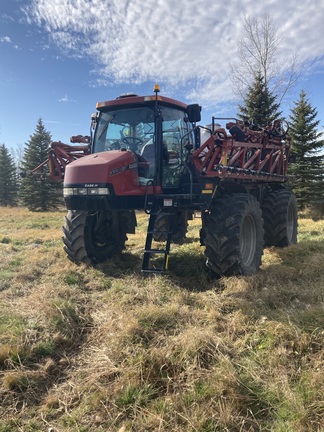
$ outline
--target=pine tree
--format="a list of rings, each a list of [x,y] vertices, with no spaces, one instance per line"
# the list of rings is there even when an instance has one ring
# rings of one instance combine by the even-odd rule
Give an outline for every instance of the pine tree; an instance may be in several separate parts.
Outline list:
[[[264,79],[259,72],[256,76],[253,84],[249,87],[244,100],[244,105],[239,105],[239,118],[244,121],[249,121],[253,120],[253,123],[261,126],[265,126],[269,123],[277,119],[282,114],[278,110],[280,106],[276,101],[276,97],[270,92],[267,86],[264,82]]]
[[[31,211],[45,211],[57,208],[62,202],[62,185],[51,181],[48,176],[48,167],[45,165],[42,169],[41,175],[36,175],[26,176],[23,180],[20,189],[20,196],[23,204]],[[51,139],[51,134],[45,129],[41,117],[38,121],[34,134],[30,136],[30,139],[26,145],[22,163],[23,171],[27,172],[31,171],[47,159],[47,152]]]
[[[5,206],[12,206],[17,205],[18,199],[18,185],[16,168],[12,157],[9,151],[3,143],[0,147],[0,205]]]
[[[324,207],[324,155],[319,152],[324,149],[324,142],[320,137],[324,134],[318,131],[319,120],[315,120],[318,114],[316,108],[312,107],[307,97],[307,94],[302,90],[299,96],[299,100],[294,103],[294,107],[291,111],[290,120],[290,129],[289,134],[292,140],[291,155],[292,161],[289,166],[289,170],[290,178],[289,182],[296,195],[299,209],[304,209],[305,207],[320,206]]]

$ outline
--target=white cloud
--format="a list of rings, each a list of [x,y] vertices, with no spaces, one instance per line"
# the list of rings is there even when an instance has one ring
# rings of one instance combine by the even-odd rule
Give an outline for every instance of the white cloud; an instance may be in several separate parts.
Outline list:
[[[8,36],[2,36],[4,37],[0,37],[0,43],[7,43],[12,44],[12,41],[10,37]],[[12,45],[13,48],[17,50],[20,49],[18,45],[14,44],[16,45]]]
[[[215,104],[215,100],[220,102],[233,98],[229,81],[229,63],[235,59],[237,43],[242,31],[242,25],[245,15],[262,16],[267,10],[279,29],[284,35],[282,46],[282,61],[298,50],[300,61],[310,61],[316,58],[317,66],[323,69],[324,47],[319,41],[324,40],[324,27],[322,22],[324,15],[324,3],[316,0],[305,0],[302,6],[297,5],[295,0],[266,0],[259,2],[248,0],[230,0],[223,2],[176,0],[50,0],[34,0],[28,12],[30,22],[35,22],[46,29],[49,33],[52,41],[65,53],[80,58],[86,57],[96,61],[98,78],[102,82],[112,80],[116,83],[133,83],[138,84],[148,81],[155,81],[165,85],[185,89],[188,98]]]
[[[59,102],[69,102],[69,99],[66,93],[62,98],[59,99]]]
[[[63,97],[58,100],[60,102],[64,102],[62,103],[69,102],[76,102],[76,100],[72,99],[70,99],[67,95],[66,93]]]
[[[10,43],[12,42],[10,37],[8,36],[2,36],[4,37],[0,37],[0,42]]]

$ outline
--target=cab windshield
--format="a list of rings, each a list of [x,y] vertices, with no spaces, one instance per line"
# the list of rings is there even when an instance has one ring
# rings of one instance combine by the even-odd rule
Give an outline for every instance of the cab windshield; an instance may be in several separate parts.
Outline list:
[[[155,123],[155,119],[154,106],[146,107],[124,108],[111,111],[101,112],[98,120],[94,138],[93,153],[123,149],[130,150],[136,154],[138,160],[139,176],[146,178],[154,178],[156,171],[156,155],[162,153],[156,149]],[[186,120],[184,111],[161,105],[160,112],[162,119],[162,123],[163,167],[165,180],[163,182],[165,186],[176,186],[179,182],[182,173],[183,163],[183,147],[185,142],[184,137],[186,137],[186,141],[191,141],[192,137],[189,131],[189,124]]]
[[[105,112],[101,112],[98,122],[94,139],[94,146],[93,151],[94,153],[125,148],[140,154],[142,149],[147,142],[154,139],[154,133],[155,129],[154,122],[154,109],[145,107],[143,108],[131,108]]]

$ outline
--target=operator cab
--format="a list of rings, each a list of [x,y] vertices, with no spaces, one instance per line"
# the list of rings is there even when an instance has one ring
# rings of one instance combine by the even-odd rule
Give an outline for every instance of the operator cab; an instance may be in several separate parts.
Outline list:
[[[156,96],[138,96],[134,94],[128,94],[120,96],[114,101],[98,103],[96,107],[99,111],[93,140],[92,153],[111,151],[130,151],[135,154],[137,161],[139,184],[146,185],[150,180],[163,188],[178,188],[186,169],[184,164],[190,148],[194,148],[194,139],[192,123],[200,120],[200,108],[196,105],[186,105],[178,101],[169,98],[158,96],[156,90]]]

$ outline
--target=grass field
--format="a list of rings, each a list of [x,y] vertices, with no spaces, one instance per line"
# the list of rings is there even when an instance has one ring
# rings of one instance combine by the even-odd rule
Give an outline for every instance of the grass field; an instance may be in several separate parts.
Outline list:
[[[203,250],[199,244],[200,218],[190,222],[188,240],[185,244],[172,246],[169,274],[149,277],[141,276],[141,261],[146,229],[147,215],[139,213],[137,234],[129,236],[126,250],[120,258],[94,268],[76,266],[67,260],[62,245],[61,234],[64,212],[33,213],[21,208],[0,208],[0,432],[29,431],[63,432],[110,431],[158,431],[241,432],[250,431],[291,432],[324,431],[324,222],[300,218],[298,244],[284,249],[271,248],[264,251],[261,271],[254,276],[213,279],[205,268]]]

